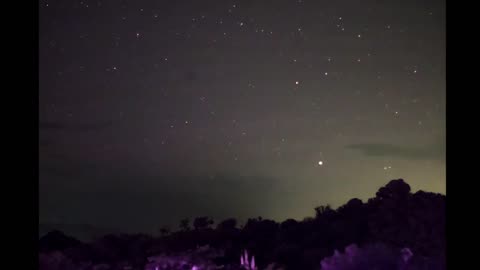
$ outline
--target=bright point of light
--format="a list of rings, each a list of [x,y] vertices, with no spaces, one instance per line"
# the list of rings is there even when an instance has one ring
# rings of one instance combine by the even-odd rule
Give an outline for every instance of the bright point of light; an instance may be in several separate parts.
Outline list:
[[[299,81],[296,81],[295,84],[298,85],[299,83]]]
[[[328,72],[323,73],[325,74],[326,77],[328,74]]]
[[[323,161],[319,161],[318,163],[321,167],[323,165]]]

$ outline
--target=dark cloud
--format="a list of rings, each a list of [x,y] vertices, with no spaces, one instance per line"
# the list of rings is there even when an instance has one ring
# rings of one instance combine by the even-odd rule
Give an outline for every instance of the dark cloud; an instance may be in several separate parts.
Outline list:
[[[54,143],[52,142],[54,141],[43,138],[39,138],[39,147],[42,148],[50,146]]]
[[[442,159],[444,156],[444,147],[441,145],[426,146],[414,147],[402,146],[390,144],[366,143],[360,144],[351,144],[346,146],[347,149],[352,149],[360,151],[363,155],[369,156],[388,157],[410,159]]]
[[[67,127],[63,124],[58,122],[54,122],[42,121],[39,124],[40,131],[41,130],[61,130],[66,128]]]
[[[39,126],[40,131],[49,131],[47,130],[56,131],[54,130],[63,131],[74,131],[81,132],[92,131],[96,131],[104,129],[109,127],[113,125],[113,121],[98,121],[94,122],[78,123],[70,124],[58,122],[40,121]]]

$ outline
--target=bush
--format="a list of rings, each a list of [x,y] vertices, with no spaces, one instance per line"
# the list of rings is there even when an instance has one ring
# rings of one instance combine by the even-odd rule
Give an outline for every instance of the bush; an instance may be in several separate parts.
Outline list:
[[[409,270],[432,269],[438,270],[445,269],[445,265],[440,261],[413,255],[409,248],[397,249],[381,244],[369,245],[363,248],[360,248],[354,244],[353,244],[345,248],[345,253],[341,254],[336,250],[333,256],[323,259],[321,263],[321,270],[369,270],[373,269],[380,270]]]

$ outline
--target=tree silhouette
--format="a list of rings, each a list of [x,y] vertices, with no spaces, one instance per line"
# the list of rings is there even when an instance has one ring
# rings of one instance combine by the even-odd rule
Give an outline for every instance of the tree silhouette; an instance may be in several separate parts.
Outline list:
[[[189,231],[190,229],[190,220],[187,218],[180,220],[180,229],[183,231]]]
[[[82,243],[54,231],[40,240],[40,249],[42,269],[67,269],[70,264],[81,265],[81,263],[108,264],[111,269],[124,269],[126,263],[136,269],[145,269],[147,258],[153,255],[163,254],[175,262],[179,262],[175,254],[182,254],[181,258],[193,258],[203,260],[207,248],[209,254],[215,254],[215,265],[225,265],[224,269],[239,269],[239,255],[246,249],[254,256],[259,269],[265,269],[267,265],[276,265],[277,269],[294,269],[311,270],[318,269],[322,262],[325,269],[344,269],[342,265],[355,262],[350,269],[372,269],[370,268],[355,268],[365,260],[369,263],[384,265],[388,260],[396,261],[400,250],[407,248],[413,253],[412,262],[417,261],[421,264],[428,261],[434,263],[435,267],[429,269],[445,269],[445,216],[446,196],[422,191],[412,194],[409,185],[400,178],[389,182],[378,190],[375,197],[370,199],[365,203],[356,197],[334,210],[328,205],[315,207],[315,217],[301,220],[287,219],[280,223],[259,217],[248,219],[243,227],[237,228],[237,219],[231,218],[221,221],[214,230],[210,228],[214,221],[209,217],[198,217],[193,220],[194,231],[190,229],[191,224],[188,218],[181,220],[179,230],[170,233],[167,227],[160,228],[161,237],[153,239],[144,235],[107,235],[97,239],[91,243]],[[49,255],[52,249],[61,251],[53,256]],[[335,249],[345,255],[334,255]],[[395,256],[388,255],[395,250]],[[210,248],[220,251],[210,252]]]
[[[331,206],[327,204],[326,206],[319,206],[315,208],[316,218],[317,218],[328,215],[332,214],[335,211],[330,207]]]
[[[410,192],[410,186],[406,183],[405,183],[403,179],[398,179],[396,180],[392,180],[384,187],[380,188],[378,192],[376,194],[376,198],[383,200],[390,199],[396,200],[403,199],[407,198]]]
[[[233,230],[235,229],[237,224],[237,220],[233,218],[229,218],[229,219],[224,220],[217,225],[217,229],[222,230]]]
[[[215,222],[210,218],[205,216],[203,217],[198,217],[194,219],[193,225],[195,230],[200,230],[209,228]]]
[[[161,227],[159,231],[161,236],[163,237],[169,234],[170,232],[170,228],[168,226],[164,226],[162,227]]]

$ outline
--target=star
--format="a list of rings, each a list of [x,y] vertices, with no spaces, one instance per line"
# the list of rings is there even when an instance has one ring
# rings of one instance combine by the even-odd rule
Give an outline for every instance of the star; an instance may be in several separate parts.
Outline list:
[[[131,187],[146,188],[134,179],[168,179],[171,184],[152,182],[151,190],[172,187],[172,192],[190,188],[184,183],[176,183],[177,177],[206,181],[213,173],[234,178],[236,191],[221,181],[209,181],[204,193],[193,186],[192,203],[213,190],[219,192],[207,200],[225,201],[224,194],[250,189],[256,179],[265,178],[274,193],[282,189],[294,174],[299,191],[291,199],[310,206],[319,196],[336,205],[343,204],[352,182],[358,179],[367,183],[350,195],[366,198],[376,191],[372,179],[384,176],[385,185],[394,172],[416,187],[439,181],[435,187],[443,187],[443,164],[422,152],[424,148],[443,143],[445,99],[444,90],[444,42],[430,37],[441,37],[444,32],[443,6],[433,3],[419,10],[409,1],[399,2],[391,16],[383,16],[393,9],[384,5],[344,5],[332,0],[326,10],[319,1],[292,0],[268,5],[252,5],[238,1],[218,1],[215,9],[200,3],[153,5],[147,1],[114,1],[107,6],[104,0],[91,1],[79,0],[72,5],[59,5],[49,0],[40,0],[42,19],[39,44],[41,59],[39,113],[46,126],[40,125],[42,141],[59,142],[42,148],[74,157],[79,166],[73,171],[79,183],[95,184],[84,177],[113,179],[119,173],[109,170],[110,162],[129,174],[120,176],[123,185],[128,176]],[[249,218],[236,205],[226,201],[223,210],[238,218]],[[301,205],[292,205],[277,218],[301,217]],[[285,208],[284,201],[262,210],[266,216]],[[166,206],[173,205],[170,196],[157,196],[155,204]],[[152,222],[169,224],[177,221],[158,214]],[[71,166],[51,159],[46,153],[48,166]],[[423,161],[414,156],[418,153],[435,164],[428,169]],[[58,28],[57,22],[79,22],[88,21],[83,27],[68,23]],[[92,28],[89,22],[106,21],[108,25]],[[94,221],[97,214],[89,210],[84,218]],[[312,181],[317,177],[327,177],[338,181]],[[95,166],[84,169],[81,158]],[[105,157],[96,156],[106,143]],[[141,201],[134,211],[141,218]],[[410,45],[415,51],[410,53],[402,44]],[[329,189],[340,193],[326,197]],[[318,187],[318,196],[307,190]],[[137,228],[129,221],[121,226]],[[204,187],[207,182],[200,182],[197,187]],[[105,141],[113,133],[114,139]]]

